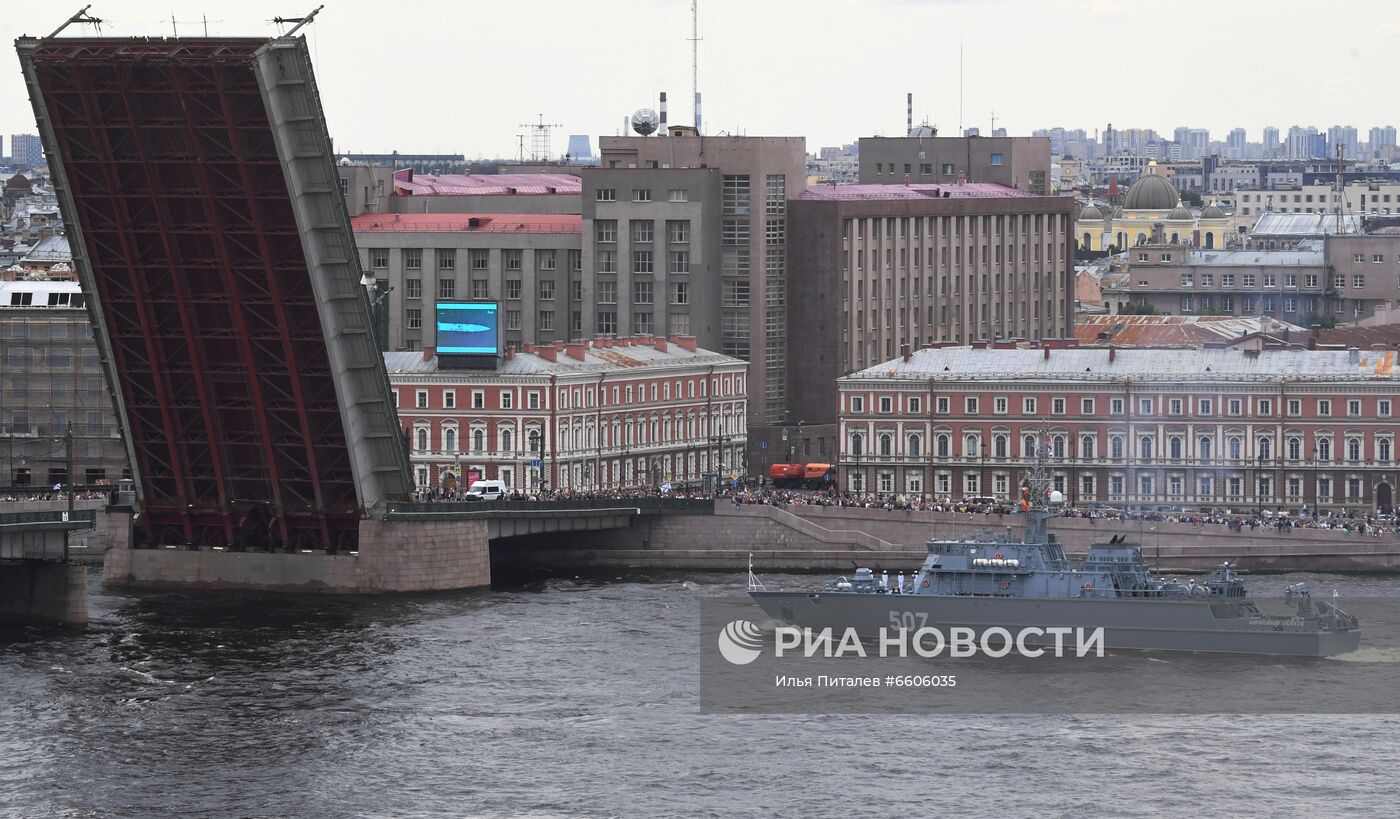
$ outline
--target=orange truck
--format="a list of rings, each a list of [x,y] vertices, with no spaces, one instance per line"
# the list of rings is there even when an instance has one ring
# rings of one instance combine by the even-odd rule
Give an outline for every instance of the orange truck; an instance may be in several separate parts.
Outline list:
[[[810,463],[808,464],[772,464],[769,469],[769,478],[774,488],[789,488],[828,489],[836,484],[836,471],[834,465],[822,463]]]

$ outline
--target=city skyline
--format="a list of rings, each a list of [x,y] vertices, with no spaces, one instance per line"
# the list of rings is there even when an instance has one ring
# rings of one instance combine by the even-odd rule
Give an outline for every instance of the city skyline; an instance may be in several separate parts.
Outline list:
[[[1104,0],[966,2],[962,0],[863,0],[745,5],[733,0],[706,0],[700,6],[699,86],[706,134],[805,135],[809,151],[871,135],[901,136],[905,122],[905,93],[913,91],[915,123],[928,119],[951,136],[959,127],[959,44],[964,72],[960,125],[991,133],[991,118],[1017,136],[1042,128],[1150,127],[1167,136],[1180,126],[1209,129],[1214,137],[1243,126],[1255,141],[1264,127],[1353,125],[1364,135],[1372,126],[1392,124],[1364,87],[1364,79],[1386,74],[1385,37],[1400,32],[1400,9],[1382,3],[1356,3],[1350,15],[1309,16],[1310,68],[1278,83],[1244,72],[1241,92],[1195,95],[1187,107],[1140,89],[1184,69],[1206,80],[1229,65],[1278,66],[1287,55],[1281,36],[1202,40],[1196,31],[1203,13],[1219,31],[1255,31],[1258,16],[1304,19],[1303,3],[1180,4],[1174,18],[1145,24],[1127,3]],[[558,122],[551,144],[562,155],[569,134],[613,135],[632,109],[655,106],[659,91],[668,91],[671,123],[691,123],[690,3],[608,0],[586,6],[542,0],[525,21],[514,7],[461,7],[445,3],[413,3],[415,13],[434,24],[387,35],[381,10],[361,2],[336,3],[305,30],[338,151],[461,152],[470,157],[514,157],[522,122]],[[181,33],[202,34],[206,9],[200,3],[179,1],[92,8],[108,36],[170,36],[172,12]],[[271,17],[290,13],[275,2],[253,2],[232,13],[208,12],[210,35],[276,35]],[[33,121],[18,71],[0,72],[0,134],[33,133]],[[0,24],[3,36],[44,35],[60,24],[64,12],[30,6],[14,9]],[[1136,66],[1133,40],[1148,37],[1172,44],[1170,58]],[[1062,79],[1027,83],[1023,77],[1046,78],[1045,61],[1064,63]],[[1113,42],[1122,45],[1121,60],[1085,58]],[[1045,32],[1083,44],[1087,49],[1045,45]],[[1363,29],[1347,25],[1359,15],[1369,22]],[[904,23],[889,26],[890,14],[902,15]]]

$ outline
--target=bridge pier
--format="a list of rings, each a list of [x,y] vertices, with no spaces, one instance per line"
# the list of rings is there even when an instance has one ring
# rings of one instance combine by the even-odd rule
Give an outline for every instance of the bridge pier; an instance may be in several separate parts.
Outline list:
[[[88,622],[87,597],[87,566],[61,563],[17,563],[0,565],[0,623],[83,625]]]
[[[104,582],[114,586],[162,588],[245,589],[284,592],[346,594],[434,591],[468,589],[491,585],[488,524],[486,520],[389,520],[361,520],[358,554],[299,554],[197,550],[181,548],[130,548],[118,546],[108,550],[104,567]]]

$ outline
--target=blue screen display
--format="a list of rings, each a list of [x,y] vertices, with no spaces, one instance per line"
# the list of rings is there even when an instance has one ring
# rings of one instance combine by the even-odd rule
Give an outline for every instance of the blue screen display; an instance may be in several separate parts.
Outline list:
[[[454,302],[436,304],[436,352],[440,354],[489,355],[499,355],[498,324],[498,304],[494,302]]]

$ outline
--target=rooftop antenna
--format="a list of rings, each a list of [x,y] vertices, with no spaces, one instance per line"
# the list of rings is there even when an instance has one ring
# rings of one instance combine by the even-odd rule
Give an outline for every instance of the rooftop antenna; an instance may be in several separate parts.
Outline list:
[[[90,16],[87,12],[91,7],[91,3],[74,14],[48,36],[46,39],[51,39],[57,36],[70,25],[74,23],[92,25],[97,33],[101,35],[101,27],[102,19]]]
[[[519,127],[531,129],[531,161],[540,162],[549,162],[551,157],[551,128],[563,126],[556,123],[544,123],[542,114],[539,114],[539,123],[522,123]]]
[[[991,127],[991,131],[990,136],[995,136],[996,127],[995,129],[996,115],[994,110],[990,113]]]
[[[311,23],[317,15],[325,6],[321,5],[303,17],[295,17],[285,18],[280,16],[273,18],[272,22],[276,24],[280,27],[288,23],[295,23],[296,25],[290,30],[286,32],[282,36],[288,37],[292,36],[301,28],[305,25]]]
[[[965,136],[963,117],[964,89],[964,70],[963,45],[960,39],[959,58],[959,136]]]
[[[1335,211],[1336,215],[1336,234],[1341,235],[1343,231],[1343,204],[1345,200],[1343,165],[1343,154],[1344,146],[1339,139],[1336,149],[1335,195],[1337,199]]]
[[[698,43],[701,39],[698,33],[698,0],[692,0],[692,36],[689,40],[692,44],[692,81],[694,124],[697,137],[701,132],[701,96],[698,90]]]

